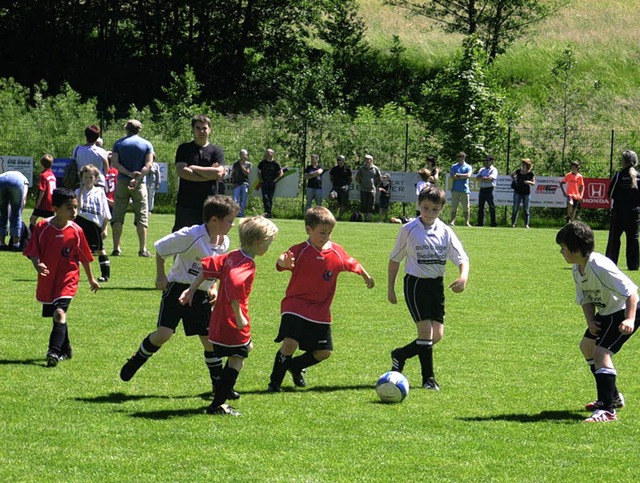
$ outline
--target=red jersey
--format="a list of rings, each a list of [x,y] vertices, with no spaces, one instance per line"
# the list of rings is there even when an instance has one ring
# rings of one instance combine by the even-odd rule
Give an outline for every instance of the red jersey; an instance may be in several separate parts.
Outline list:
[[[575,174],[571,172],[565,175],[563,181],[566,185],[565,191],[567,196],[575,200],[582,200],[582,193],[584,190],[584,180],[583,175],[579,173]]]
[[[247,321],[249,321],[248,310],[248,301],[255,275],[255,261],[239,249],[226,254],[203,258],[202,267],[205,278],[219,280],[218,295],[210,320],[209,329],[209,340],[215,344],[232,347],[245,345],[250,342],[250,323],[241,330],[236,324],[235,313],[231,305],[231,300],[237,300],[241,311]]]
[[[38,206],[34,207],[41,210],[53,212],[54,211],[52,203],[52,195],[57,186],[56,178],[51,169],[47,169],[40,174],[38,184],[38,190],[44,192],[44,194]]]
[[[326,248],[320,251],[313,247],[309,242],[305,241],[288,249],[294,254],[295,263],[285,296],[281,303],[281,314],[290,313],[316,323],[332,323],[330,308],[335,292],[338,274],[343,271],[352,272],[360,275],[364,272],[362,265],[356,260],[347,254],[341,246],[330,241]],[[281,267],[276,264],[277,271],[290,270]]]
[[[114,198],[118,173],[118,171],[116,168],[110,167],[105,176],[105,189],[108,201],[109,200],[114,202]]]
[[[50,223],[50,219],[40,221],[35,228],[24,252],[24,256],[37,258],[40,262],[45,264],[50,273],[46,276],[38,275],[36,298],[41,303],[49,304],[60,298],[72,298],[77,291],[79,279],[79,262],[85,261],[89,262],[93,261],[93,257],[82,229],[75,222],[70,222],[62,229],[56,227]]]

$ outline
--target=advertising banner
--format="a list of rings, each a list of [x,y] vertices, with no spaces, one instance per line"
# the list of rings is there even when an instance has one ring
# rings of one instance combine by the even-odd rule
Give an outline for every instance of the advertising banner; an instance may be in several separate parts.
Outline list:
[[[0,156],[0,173],[8,171],[20,171],[29,181],[29,186],[33,187],[33,172],[34,174],[33,158],[24,156]]]

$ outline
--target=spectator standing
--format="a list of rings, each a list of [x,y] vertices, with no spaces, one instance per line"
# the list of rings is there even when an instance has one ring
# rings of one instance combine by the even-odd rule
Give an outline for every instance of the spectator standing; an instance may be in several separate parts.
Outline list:
[[[477,177],[480,183],[478,210],[478,226],[482,227],[484,224],[484,209],[485,203],[488,204],[490,217],[490,222],[492,227],[496,227],[496,213],[493,193],[498,175],[498,171],[493,165],[494,157],[488,154],[484,162],[484,167],[479,170]]]
[[[461,151],[456,155],[457,159],[457,163],[453,164],[450,169],[450,174],[452,178],[451,199],[451,216],[450,225],[454,227],[458,207],[461,203],[466,226],[471,226],[469,221],[470,217],[470,211],[469,194],[470,196],[469,180],[473,171],[472,167],[466,161],[466,153]]]
[[[147,194],[148,194],[149,212],[151,213],[155,206],[155,193],[159,190],[161,181],[160,168],[158,164],[155,160],[155,152],[154,155],[154,160],[146,178]]]
[[[112,224],[114,250],[111,255],[116,256],[121,255],[121,248],[120,244],[125,216],[130,200],[135,214],[135,222],[139,244],[138,255],[142,257],[152,257],[146,247],[148,224],[148,195],[144,180],[152,165],[154,153],[152,143],[138,135],[143,126],[140,121],[133,119],[127,122],[125,126],[126,136],[118,140],[114,145],[112,156],[112,164],[119,172],[115,191]]]
[[[239,206],[239,210],[238,217],[245,217],[245,209],[248,198],[249,186],[249,176],[253,165],[248,161],[248,151],[245,149],[241,149],[239,153],[239,158],[232,166],[232,172],[231,177],[234,188],[233,191],[233,199]]]
[[[322,167],[319,164],[319,156],[316,154],[311,154],[311,164],[306,167],[304,171],[304,178],[307,183],[307,189],[306,194],[307,198],[306,205],[306,209],[310,208],[314,199],[317,206],[322,206],[322,175],[324,171]]]
[[[15,251],[20,251],[20,238],[22,234],[22,211],[25,205],[29,181],[20,171],[6,171],[0,175],[0,247],[7,249],[6,241],[7,231],[7,223],[9,223],[9,230],[11,238],[9,249]]]
[[[388,213],[390,205],[391,191],[391,178],[389,173],[384,173],[381,178],[381,181],[378,187],[379,205],[379,222],[385,221],[388,221]]]
[[[179,145],[175,157],[175,168],[179,181],[173,233],[183,227],[203,224],[202,211],[205,200],[211,195],[218,194],[218,181],[224,177],[225,171],[224,167],[225,161],[224,152],[221,147],[209,142],[211,131],[211,119],[204,115],[196,115],[190,120],[194,139],[190,142]]]
[[[525,223],[525,227],[529,229],[530,217],[530,188],[535,185],[535,174],[531,171],[532,163],[530,159],[526,158],[521,161],[521,167],[510,174],[513,180],[511,186],[514,192],[512,215],[512,226],[516,228],[516,222],[520,204],[522,202],[524,213]]]
[[[570,172],[566,174],[562,181],[560,183],[560,187],[567,200],[567,222],[574,221],[575,222],[582,198],[584,189],[584,177],[579,173],[580,167],[580,163],[576,161],[573,161],[570,166]]]
[[[339,221],[348,207],[349,197],[349,186],[352,181],[352,173],[350,168],[345,165],[345,156],[339,154],[336,159],[336,164],[330,171],[330,177],[332,184],[332,189],[336,194],[337,203],[339,208],[337,218]]]
[[[72,159],[75,159],[78,172],[78,176],[83,167],[91,164],[99,170],[100,176],[96,184],[103,187],[105,186],[105,176],[109,168],[108,153],[101,145],[100,135],[101,131],[99,127],[94,125],[90,125],[84,130],[86,144],[76,146],[72,155]],[[79,182],[74,189],[80,186],[80,177]]]
[[[283,176],[283,172],[281,166],[274,158],[274,150],[270,148],[265,151],[265,157],[258,165],[258,176],[261,183],[262,200],[265,212],[263,216],[266,218],[273,218],[272,209],[276,183]]]
[[[439,179],[440,171],[436,164],[436,158],[434,155],[431,155],[427,156],[427,164],[426,168],[430,171],[432,180],[431,178],[430,182],[433,183],[437,183]]]
[[[29,223],[30,225],[29,230],[31,234],[39,217],[48,218],[54,215],[52,200],[52,195],[57,186],[57,181],[55,176],[51,169],[53,162],[53,157],[48,154],[44,154],[40,160],[42,171],[39,176],[38,185],[38,191],[36,203]]]
[[[364,156],[365,162],[359,169],[356,174],[356,181],[360,186],[361,210],[365,220],[370,222],[374,206],[375,196],[378,186],[381,180],[381,173],[379,168],[373,164],[374,158],[370,154]]]
[[[640,197],[639,180],[640,176],[637,170],[638,156],[634,151],[626,150],[622,153],[621,168],[612,178],[608,191],[608,196],[613,201],[608,241],[606,249],[606,256],[617,264],[621,245],[620,240],[623,232],[626,236],[626,261],[628,270],[637,270],[640,266],[639,232],[640,214]]]

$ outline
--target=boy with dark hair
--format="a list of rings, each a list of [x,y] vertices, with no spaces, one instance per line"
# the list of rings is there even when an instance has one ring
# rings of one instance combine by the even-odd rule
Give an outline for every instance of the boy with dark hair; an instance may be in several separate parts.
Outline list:
[[[72,221],[77,215],[78,201],[72,190],[60,188],[53,191],[52,200],[55,215],[51,218],[42,220],[35,228],[24,254],[31,260],[38,274],[36,299],[43,304],[42,317],[53,317],[53,326],[49,341],[47,356],[47,367],[55,367],[60,360],[72,358],[72,350],[68,333],[66,316],[70,303],[78,288],[79,276],[78,262],[82,265],[91,286],[91,291],[95,292],[101,287],[91,272],[92,254],[82,229]]]
[[[635,332],[639,326],[638,319],[640,315],[637,310],[638,296],[638,288],[613,262],[603,255],[594,252],[594,235],[589,226],[581,222],[574,221],[567,224],[556,234],[556,241],[566,262],[573,264],[573,274],[576,290],[576,302],[581,305],[587,324],[587,328],[580,343],[580,349],[595,378],[597,393],[597,400],[587,404],[585,409],[594,413],[584,422],[608,422],[617,420],[616,410],[625,406],[624,397],[618,390],[616,383],[617,372],[613,364],[612,358]]]
[[[218,257],[208,257],[202,260],[202,271],[180,298],[180,303],[192,305],[195,290],[201,282],[207,279],[218,279],[220,287],[209,325],[209,342],[213,344],[215,357],[227,357],[227,363],[215,385],[213,402],[206,410],[207,414],[237,416],[241,414],[225,403],[229,399],[233,399],[234,389],[240,370],[253,347],[250,331],[250,319],[248,315],[248,301],[255,275],[255,257],[264,255],[268,250],[278,231],[277,226],[265,217],[244,218],[239,227],[240,249]]]
[[[417,339],[403,347],[392,350],[391,354],[393,371],[403,372],[406,360],[417,355],[420,361],[423,388],[438,391],[439,386],[435,378],[433,367],[433,346],[443,338],[445,310],[445,301],[443,280],[447,258],[459,267],[459,277],[448,286],[455,292],[459,293],[465,290],[469,274],[469,259],[461,243],[451,228],[438,218],[446,202],[446,195],[443,189],[435,185],[431,185],[421,191],[418,198],[419,217],[401,227],[395,246],[389,256],[388,273],[388,301],[396,305],[395,284],[401,261],[406,258],[405,266],[404,289],[405,301],[417,328]]]
[[[267,390],[271,392],[279,392],[287,369],[292,375],[294,383],[298,388],[306,386],[304,375],[306,368],[319,363],[328,358],[333,350],[331,331],[332,319],[330,309],[336,288],[338,273],[345,271],[356,273],[363,278],[368,288],[373,288],[375,284],[373,279],[358,261],[347,254],[343,247],[329,240],[337,222],[330,210],[321,206],[315,206],[306,211],[305,218],[306,231],[309,236],[307,241],[293,246],[279,256],[276,266],[277,271],[291,271],[291,276],[284,298],[281,303],[281,324],[275,342],[283,342],[276,354]],[[305,352],[301,356],[292,358],[298,348]]]
[[[584,190],[584,180],[583,175],[579,173],[580,167],[580,163],[574,160],[570,165],[570,172],[566,174],[562,181],[560,183],[560,188],[567,199],[567,222],[575,221],[580,207],[580,203],[582,199]]]
[[[39,176],[37,188],[38,192],[35,207],[30,218],[29,225],[30,233],[34,230],[38,217],[48,218],[54,215],[52,200],[52,195],[57,186],[57,180],[52,170],[53,158],[50,154],[44,154],[40,160],[42,171]]]
[[[202,280],[194,287],[193,305],[185,306],[178,301],[180,296],[202,272],[201,260],[207,257],[218,256],[228,251],[230,243],[227,234],[232,227],[239,208],[231,198],[220,195],[207,197],[203,207],[202,218],[206,223],[182,228],[162,238],[155,243],[156,255],[156,288],[163,290],[156,330],[145,337],[137,351],[122,367],[119,377],[124,381],[129,381],[143,364],[171,338],[182,319],[185,336],[198,335],[204,348],[204,360],[209,372],[213,388],[222,371],[222,359],[214,355],[214,349],[207,336],[212,300],[215,300],[215,286]],[[165,272],[165,260],[169,258],[173,259],[173,264],[168,276]]]

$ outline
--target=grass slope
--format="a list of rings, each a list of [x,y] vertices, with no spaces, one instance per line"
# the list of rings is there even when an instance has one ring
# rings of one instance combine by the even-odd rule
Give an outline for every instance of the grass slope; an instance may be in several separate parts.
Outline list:
[[[308,370],[308,387],[299,391],[287,377],[282,394],[264,392],[277,346],[273,341],[279,322],[279,304],[289,277],[273,269],[277,254],[305,238],[301,220],[276,220],[281,231],[270,252],[260,259],[250,305],[255,346],[236,385],[243,397],[233,405],[243,413],[239,418],[205,416],[209,386],[199,341],[179,333],[127,384],[118,379],[119,368],[155,325],[160,294],[154,290],[154,260],[137,258],[134,229],[129,222],[124,230],[124,256],[112,259],[113,278],[96,294],[91,294],[84,279],[68,314],[75,358],[47,370],[44,359],[50,326],[34,299],[35,270],[20,254],[0,253],[0,318],[3,330],[0,347],[0,481],[306,481],[590,481],[637,481],[640,431],[640,380],[635,361],[640,357],[639,340],[632,340],[616,359],[620,384],[628,403],[616,424],[584,426],[582,405],[594,397],[594,382],[576,346],[584,329],[580,307],[576,307],[570,271],[554,245],[555,229],[455,228],[471,257],[471,280],[464,294],[447,293],[446,338],[435,348],[435,365],[442,391],[436,394],[413,387],[402,405],[379,404],[373,389],[376,378],[390,367],[389,349],[412,340],[415,330],[402,301],[395,307],[386,302],[386,263],[398,229],[398,225],[339,223],[332,237],[361,261],[378,283],[370,292],[355,274],[341,274],[333,309],[335,352],[329,360]],[[172,215],[152,215],[150,241],[170,231]],[[419,383],[418,360],[410,360],[405,371],[411,383]],[[607,233],[597,231],[597,246],[603,251]],[[457,269],[449,265],[447,281],[453,280]],[[237,247],[237,230],[232,230],[232,245]]]

